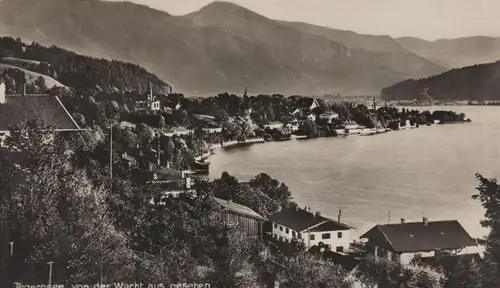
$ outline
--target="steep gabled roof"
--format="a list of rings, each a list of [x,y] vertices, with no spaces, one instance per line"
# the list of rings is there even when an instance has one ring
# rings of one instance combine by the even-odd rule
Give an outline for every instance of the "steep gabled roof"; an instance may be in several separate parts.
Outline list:
[[[226,210],[227,210],[240,214],[244,215],[261,220],[266,220],[265,218],[250,208],[246,206],[230,201],[221,199],[219,198],[215,198],[216,201]]]
[[[312,232],[334,231],[348,230],[352,228],[347,225],[331,220],[328,221],[315,227],[309,230]]]
[[[6,96],[6,102],[0,105],[0,131],[8,131],[10,126],[36,118],[42,120],[45,124],[54,125],[57,130],[79,130],[80,128],[68,112],[61,102],[58,97],[46,95],[36,96],[31,96]]]
[[[404,253],[405,252],[419,252],[441,250],[447,250],[458,249],[470,246],[475,246],[476,242],[465,230],[457,220],[451,221],[442,221],[428,222],[427,226],[422,222],[405,223],[395,224],[377,225],[364,234],[359,238],[366,238],[373,242],[381,247],[388,245],[396,252]]]
[[[283,209],[269,217],[270,220],[277,223],[294,230],[300,232],[312,227],[319,229],[321,229],[316,231],[325,231],[348,230],[352,228],[342,223],[340,223],[327,218],[320,215],[316,215],[312,213],[299,208],[292,207],[288,207]],[[322,230],[329,228],[335,228],[331,230]]]

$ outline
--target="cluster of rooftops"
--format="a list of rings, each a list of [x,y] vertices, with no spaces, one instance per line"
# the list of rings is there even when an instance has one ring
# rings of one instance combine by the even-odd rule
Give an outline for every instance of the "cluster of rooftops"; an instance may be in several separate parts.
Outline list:
[[[423,221],[407,223],[401,220],[401,223],[376,225],[359,237],[379,248],[397,253],[411,253],[446,250],[455,250],[477,245],[475,240],[471,237],[458,221],[436,221],[430,222],[424,217]],[[10,126],[34,117],[43,119],[45,123],[53,125],[58,131],[75,131],[81,129],[57,96],[43,95],[5,95],[5,84],[0,82],[0,135],[8,132]],[[301,209],[297,207],[289,207],[267,217],[260,215],[248,207],[227,200],[215,199],[226,210],[259,221],[275,223],[298,232],[304,231],[315,232],[351,230],[355,228],[339,221],[335,221],[317,213],[311,213],[309,209]]]

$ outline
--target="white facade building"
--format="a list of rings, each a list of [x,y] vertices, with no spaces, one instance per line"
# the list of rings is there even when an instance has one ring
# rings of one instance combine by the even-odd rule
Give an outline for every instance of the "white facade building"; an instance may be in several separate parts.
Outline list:
[[[286,129],[287,129],[292,132],[298,131],[300,126],[300,122],[298,121],[292,121],[290,122],[285,125]]]
[[[305,244],[307,248],[317,245],[321,242],[329,246],[331,251],[343,253],[349,250],[350,245],[352,238],[351,233],[353,228],[349,226],[322,216],[318,213],[311,213],[309,208],[304,209],[290,207],[292,208],[285,208],[269,217],[272,222],[272,234],[274,238],[283,242],[291,242],[293,238],[299,239]]]
[[[264,128],[275,129],[282,129],[284,126],[285,125],[281,122],[272,122],[267,124],[266,125],[265,123]]]
[[[421,257],[435,257],[444,251],[453,255],[473,254],[478,252],[477,245],[475,241],[465,230],[458,221],[438,221],[430,222],[424,217],[422,222],[415,222],[407,223],[402,219],[401,223],[381,225],[377,225],[365,233],[360,238],[365,239],[367,248],[377,257],[389,259],[407,266],[417,254]]]
[[[329,123],[333,121],[331,120],[338,119],[340,115],[334,112],[327,112],[320,115],[319,118],[328,122]]]

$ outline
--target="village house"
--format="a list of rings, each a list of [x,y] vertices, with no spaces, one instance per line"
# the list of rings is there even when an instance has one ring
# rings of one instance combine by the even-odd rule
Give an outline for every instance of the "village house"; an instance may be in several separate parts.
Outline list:
[[[211,128],[210,127],[206,128],[201,129],[207,133],[213,134],[217,133],[221,133],[223,129],[222,127],[215,127]]]
[[[271,129],[278,129],[278,130],[283,128],[284,126],[285,125],[281,122],[271,122],[269,123],[264,125],[263,127],[266,129],[266,128]]]
[[[327,123],[331,123],[333,121],[331,120],[338,119],[340,115],[334,112],[326,112],[320,115],[319,116],[320,119],[329,122]]]
[[[297,107],[295,107],[290,111],[293,111],[289,114],[297,118],[303,118],[307,117],[310,120],[315,121],[316,119],[315,120],[315,115],[311,113],[314,109],[321,106],[317,99],[311,98],[299,98],[295,100],[297,101]]]
[[[407,223],[402,218],[400,223],[394,224],[376,225],[359,238],[364,239],[367,252],[376,256],[392,260],[407,266],[417,255],[420,257],[439,257],[442,253],[454,255],[474,253],[477,246],[476,242],[466,231],[458,221],[438,221],[430,222],[424,216],[423,221]]]
[[[55,132],[63,132],[80,131],[81,129],[57,96],[53,96],[42,94],[32,95],[24,93],[18,94],[6,95],[6,87],[4,83],[0,81],[0,147],[4,139],[9,134],[9,127],[16,125],[21,122],[25,122],[32,119],[40,119],[46,124],[55,126]]]
[[[298,131],[300,127],[300,123],[302,122],[295,120],[290,122],[285,125],[285,128],[292,132]]]
[[[323,216],[318,212],[314,213],[310,212],[310,207],[301,208],[297,206],[285,208],[270,216],[269,219],[272,223],[272,237],[277,240],[284,242],[291,242],[292,239],[299,239],[303,241],[307,248],[310,248],[321,243],[328,246],[330,250],[340,253],[346,253],[349,249],[352,238],[351,235],[353,228],[340,222],[340,215],[338,221],[334,221]]]
[[[168,136],[170,137],[174,135],[181,136],[186,135],[190,135],[194,133],[194,130],[190,129],[187,129],[183,127],[173,127],[170,129],[166,130],[163,134],[164,136]]]
[[[230,200],[224,200],[219,198],[215,198],[215,199],[222,209],[220,213],[217,216],[219,220],[226,221],[230,223],[237,224],[246,232],[248,237],[256,239],[263,239],[263,224],[267,219],[248,207],[238,204]]]
[[[167,162],[167,166],[160,166],[154,163],[150,163],[149,171],[145,172],[147,179],[147,183],[150,183],[152,188],[156,194],[160,196],[160,200],[159,204],[162,204],[164,200],[168,197],[178,197],[181,193],[194,192],[192,184],[191,171],[182,171],[171,168]],[[151,203],[154,203],[154,200],[151,200]]]

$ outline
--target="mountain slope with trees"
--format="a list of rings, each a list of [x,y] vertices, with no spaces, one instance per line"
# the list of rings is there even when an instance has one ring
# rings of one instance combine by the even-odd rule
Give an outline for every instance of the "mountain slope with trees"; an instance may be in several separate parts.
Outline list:
[[[412,79],[404,81],[383,89],[381,93],[384,100],[408,100],[415,99],[428,101],[429,99],[425,94],[425,90],[435,100],[470,100],[475,101],[500,100],[500,61],[494,63],[477,65],[467,67],[458,69],[453,69],[445,73],[435,76],[416,80]]]
[[[129,61],[145,67],[184,93],[198,95],[215,94],[225,91],[238,93],[247,88],[254,93],[314,94],[318,95],[337,93],[349,94],[366,93],[376,93],[383,87],[411,77],[421,77],[442,72],[444,68],[410,52],[373,48],[378,45],[367,45],[370,49],[361,48],[363,42],[359,42],[356,47],[340,43],[345,39],[304,31],[285,23],[267,18],[234,4],[222,2],[215,2],[194,13],[182,16],[176,16],[135,4],[94,0],[3,0],[0,4],[0,26],[4,26],[8,34],[44,44],[55,45],[93,56]]]
[[[48,76],[47,79],[55,79],[64,85],[73,88],[82,93],[92,95],[98,92],[133,91],[145,92],[148,87],[150,81],[157,90],[169,85],[143,68],[133,64],[117,61],[112,61],[80,55],[54,46],[44,47],[37,43],[27,44],[18,39],[7,37],[0,37],[0,63],[8,63],[0,67],[5,67],[10,69],[4,69],[3,75],[8,75],[13,82],[9,81],[7,87],[21,92],[22,84],[26,83],[26,76],[42,74]],[[55,84],[51,83],[46,83],[49,89]],[[36,73],[29,73],[25,70],[31,71]]]

